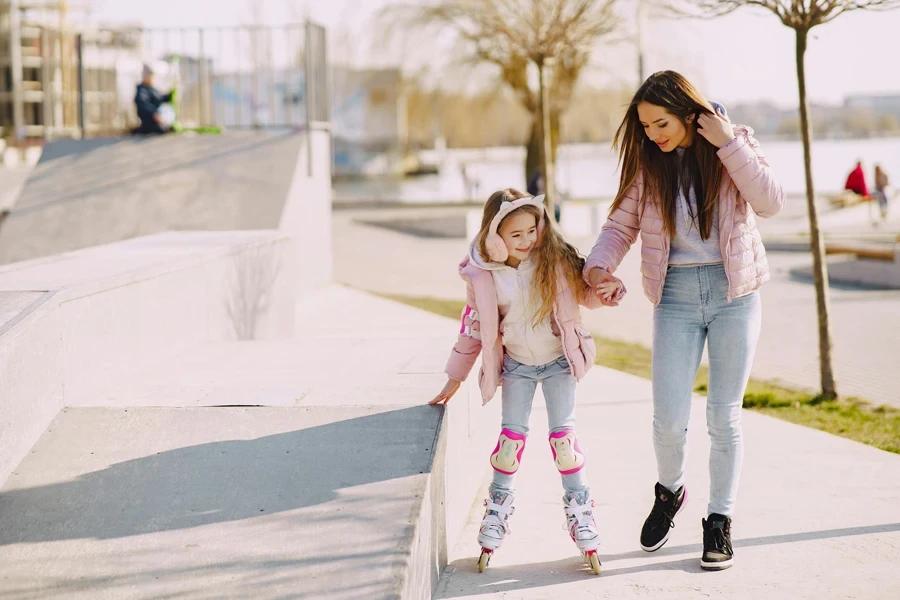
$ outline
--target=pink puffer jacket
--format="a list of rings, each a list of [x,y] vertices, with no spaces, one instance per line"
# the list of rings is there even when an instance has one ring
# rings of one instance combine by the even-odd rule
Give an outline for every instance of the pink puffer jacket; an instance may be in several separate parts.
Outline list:
[[[729,283],[728,301],[758,289],[769,280],[769,269],[764,247],[753,214],[766,218],[776,215],[784,206],[786,192],[773,177],[751,128],[743,126],[734,126],[735,138],[717,151],[726,169],[719,196],[719,226],[721,250]],[[585,265],[585,278],[592,268],[601,267],[613,273],[640,233],[642,242],[641,257],[642,284],[645,295],[655,305],[659,304],[665,280],[671,240],[665,235],[657,201],[642,201],[642,180],[640,175],[619,207],[609,216]]]
[[[450,378],[460,382],[465,381],[479,355],[482,354],[482,365],[479,374],[479,384],[484,404],[491,400],[501,383],[504,351],[500,334],[500,317],[495,285],[491,272],[481,269],[467,257],[460,265],[459,272],[467,284],[467,304],[463,311],[459,336],[446,365],[445,372]],[[594,339],[583,325],[578,304],[566,278],[560,273],[557,285],[558,290],[551,316],[553,327],[561,339],[563,352],[575,379],[579,382],[594,364],[596,349]],[[583,301],[587,308],[598,308],[603,305],[595,294],[587,293]]]

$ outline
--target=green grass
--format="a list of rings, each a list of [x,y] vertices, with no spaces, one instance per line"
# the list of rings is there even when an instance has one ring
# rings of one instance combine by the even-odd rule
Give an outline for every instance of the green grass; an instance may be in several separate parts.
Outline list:
[[[900,453],[900,410],[884,406],[876,407],[863,400],[854,398],[825,401],[821,396],[768,381],[751,379],[744,396],[743,406],[748,409],[864,443],[891,452]],[[651,373],[651,350],[643,345],[594,336],[597,347],[596,364],[648,379]],[[465,305],[462,301],[394,295],[381,296],[443,316],[458,319]],[[701,365],[695,384],[695,391],[705,394],[708,384],[708,368]]]

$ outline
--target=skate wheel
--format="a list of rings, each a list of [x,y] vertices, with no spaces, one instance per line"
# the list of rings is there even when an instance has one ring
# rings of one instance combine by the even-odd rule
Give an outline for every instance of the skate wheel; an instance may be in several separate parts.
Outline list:
[[[587,555],[587,557],[592,570],[595,575],[601,575],[601,564],[598,556],[596,552],[592,552]]]
[[[491,550],[483,549],[480,556],[478,563],[478,572],[483,573],[489,564],[492,553]]]

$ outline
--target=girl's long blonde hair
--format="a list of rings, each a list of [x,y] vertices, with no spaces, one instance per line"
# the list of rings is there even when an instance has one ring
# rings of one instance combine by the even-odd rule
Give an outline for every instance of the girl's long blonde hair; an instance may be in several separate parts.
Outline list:
[[[547,214],[547,210],[527,205],[514,210],[503,218],[498,225],[498,231],[509,217],[522,211],[533,215],[537,224],[542,217],[545,223],[535,256],[535,273],[531,288],[532,298],[539,305],[532,324],[536,326],[551,314],[556,296],[561,290],[556,289],[558,274],[562,273],[569,285],[577,302],[582,303],[586,290],[586,284],[582,277],[585,260],[574,246],[566,242]],[[500,210],[502,203],[530,197],[530,195],[511,188],[494,192],[485,204],[481,227],[476,240],[476,247],[482,257],[489,257],[486,242],[492,220]]]

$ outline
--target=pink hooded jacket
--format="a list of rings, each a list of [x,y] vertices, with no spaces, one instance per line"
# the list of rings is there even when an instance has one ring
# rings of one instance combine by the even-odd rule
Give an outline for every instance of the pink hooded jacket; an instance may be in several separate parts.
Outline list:
[[[459,274],[467,283],[467,304],[463,311],[459,336],[447,363],[445,371],[450,378],[461,382],[466,379],[478,357],[482,352],[482,365],[479,375],[479,384],[484,404],[491,400],[501,383],[504,351],[500,334],[500,316],[493,276],[490,271],[479,267],[467,256],[459,266]],[[551,322],[554,330],[561,339],[563,351],[575,379],[580,380],[594,364],[596,349],[592,335],[582,326],[579,306],[565,276],[560,275],[557,282],[557,295],[551,315]],[[587,292],[583,304],[589,308],[596,308],[603,305],[595,294]]]
[[[721,252],[729,284],[727,295],[729,301],[758,289],[769,280],[769,268],[764,248],[754,215],[765,218],[776,215],[785,206],[785,191],[772,175],[767,162],[750,127],[736,125],[734,129],[735,137],[717,151],[726,171],[719,194],[719,227]],[[641,255],[642,287],[647,298],[656,306],[660,301],[665,280],[671,243],[663,228],[663,222],[656,201],[642,201],[642,179],[641,174],[617,209],[610,214],[585,264],[584,273],[586,278],[591,269],[599,267],[613,273],[640,233],[642,242]]]

